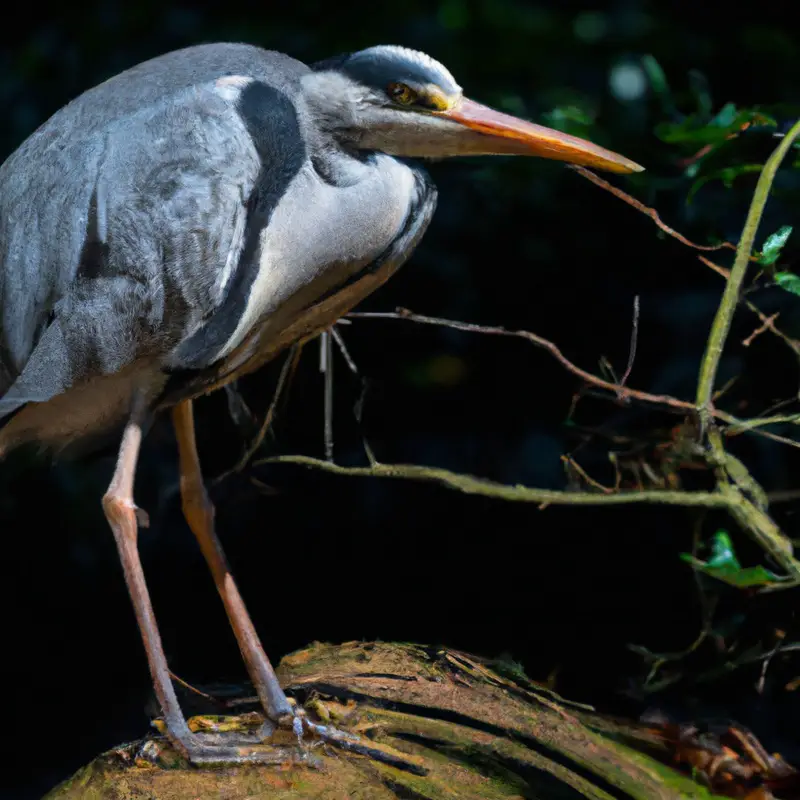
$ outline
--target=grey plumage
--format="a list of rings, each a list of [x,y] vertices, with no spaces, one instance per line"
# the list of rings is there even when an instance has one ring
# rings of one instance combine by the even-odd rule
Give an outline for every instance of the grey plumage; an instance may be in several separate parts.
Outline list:
[[[203,373],[212,368],[214,382],[225,381],[224,359],[266,318],[274,330],[295,320],[321,294],[332,290],[382,255],[412,213],[432,214],[435,192],[421,172],[378,153],[360,158],[329,146],[305,109],[300,83],[312,70],[287,56],[246,45],[224,44],[194,47],[145,62],[85,93],[44,123],[0,168],[0,419],[21,410],[0,432],[0,452],[31,438],[58,449],[125,423],[131,389],[139,386],[156,405],[167,387],[171,403],[209,388]],[[385,161],[384,170],[372,170],[374,160]],[[244,368],[237,357],[229,369]],[[409,253],[394,252],[397,263]]]
[[[247,45],[217,44],[186,49],[146,62],[85,93],[44,123],[0,168],[0,459],[10,448],[31,440],[55,450],[86,448],[122,428],[116,466],[102,505],[116,542],[168,736],[175,747],[194,764],[289,761],[294,755],[200,738],[189,729],[174,690],[137,549],[139,517],[134,500],[134,483],[142,436],[154,413],[171,407],[179,459],[182,509],[207,561],[259,700],[268,718],[302,736],[305,727],[285,695],[242,601],[214,528],[213,507],[205,489],[194,433],[193,397],[228,384],[292,344],[320,333],[390,277],[416,247],[433,214],[437,193],[423,170],[396,157],[501,154],[539,155],[624,172],[642,169],[628,160],[588,142],[505,115],[465,98],[450,72],[428,56],[395,46],[379,46],[308,67],[288,57]],[[271,576],[282,575],[286,565],[268,564]]]

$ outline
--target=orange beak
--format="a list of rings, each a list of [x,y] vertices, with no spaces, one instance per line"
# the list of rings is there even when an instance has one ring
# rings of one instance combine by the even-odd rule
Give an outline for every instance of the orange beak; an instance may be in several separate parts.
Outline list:
[[[471,144],[470,149],[475,148],[475,154],[508,155],[525,155],[569,162],[575,164],[618,173],[642,172],[644,167],[618,154],[579,138],[505,114],[463,97],[458,104],[451,109],[434,113],[460,124],[482,136]]]

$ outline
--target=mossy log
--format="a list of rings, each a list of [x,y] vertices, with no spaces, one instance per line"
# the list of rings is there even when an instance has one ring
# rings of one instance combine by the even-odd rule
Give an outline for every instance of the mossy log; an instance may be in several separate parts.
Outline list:
[[[404,798],[414,800],[482,800],[536,798],[547,800],[644,798],[710,798],[708,790],[658,760],[658,741],[632,741],[627,730],[534,684],[512,668],[455,651],[409,644],[351,642],[338,646],[318,644],[285,657],[278,669],[282,684],[313,721],[349,734],[346,749],[326,740],[295,745],[296,756],[279,764],[197,769],[187,765],[156,732],[141,741],[127,744],[101,755],[47,795],[47,800],[197,800],[208,798],[231,800],[385,800]]]

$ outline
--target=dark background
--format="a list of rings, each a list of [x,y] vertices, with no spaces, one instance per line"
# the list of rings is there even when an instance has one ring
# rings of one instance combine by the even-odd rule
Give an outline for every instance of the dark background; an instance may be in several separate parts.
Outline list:
[[[731,717],[751,726],[771,749],[798,756],[797,699],[782,686],[797,673],[797,660],[777,659],[763,693],[755,689],[761,664],[736,670],[724,681],[678,683],[671,692],[648,698],[636,689],[646,668],[628,643],[668,652],[688,646],[700,627],[696,580],[677,554],[690,549],[697,518],[682,510],[653,507],[538,510],[411,484],[335,478],[290,467],[258,467],[213,486],[219,530],[252,615],[273,660],[313,640],[384,639],[439,643],[521,662],[531,677],[543,679],[555,669],[560,693],[632,717],[653,706],[677,715]],[[3,27],[0,55],[0,151],[8,155],[39,123],[82,90],[143,59],[186,45],[215,40],[248,41],[310,61],[377,43],[398,43],[425,50],[446,64],[473,98],[552,125],[555,107],[580,107],[588,121],[571,128],[649,167],[644,176],[615,181],[660,211],[667,221],[697,241],[738,237],[754,178],[739,178],[731,190],[710,181],[688,205],[678,152],[653,136],[656,123],[696,111],[699,102],[773,105],[800,103],[800,54],[789,2],[712,7],[696,2],[529,2],[510,0],[332,4],[298,0],[271,11],[268,4],[197,6],[141,1],[126,5],[106,1],[17,8],[17,22]],[[552,339],[577,363],[595,371],[604,355],[620,374],[627,362],[634,296],[641,297],[640,337],[630,385],[690,399],[722,282],[684,246],[660,236],[650,220],[557,164],[504,158],[431,164],[441,197],[436,219],[412,261],[365,306],[376,311],[403,305],[421,313],[530,330]],[[111,475],[113,456],[54,466],[21,453],[0,466],[3,745],[2,798],[37,797],[100,751],[147,729],[148,669],[99,500]],[[659,442],[680,418],[589,398],[578,407],[577,427],[564,425],[578,382],[544,353],[516,340],[491,338],[399,322],[358,320],[340,330],[369,387],[361,429],[352,414],[362,386],[336,359],[334,427],[338,462],[363,463],[362,434],[381,460],[433,464],[513,483],[559,488],[566,484],[560,456],[578,446],[580,426],[596,426]],[[243,669],[210,577],[179,511],[175,447],[168,420],[162,419],[147,438],[138,474],[137,497],[153,522],[139,537],[145,566],[172,671],[193,682],[242,678]],[[750,349],[739,346],[755,319],[743,311],[719,379],[742,375],[726,407],[751,415],[797,392],[797,364],[777,342],[762,336]],[[316,343],[308,346],[266,452],[322,455],[323,394]],[[775,626],[794,636],[796,593],[757,598],[723,591],[720,619],[736,622],[740,646],[769,647]],[[197,402],[198,434],[206,475],[215,476],[236,462],[244,443],[221,394]],[[793,450],[740,436],[735,449],[769,491],[796,488],[798,464]],[[787,170],[779,180],[761,234],[797,220],[798,173]],[[239,389],[255,414],[265,413],[280,362],[241,382]],[[649,89],[640,66],[643,54],[655,56],[673,87],[676,109],[665,107]],[[752,296],[800,332],[792,298],[766,288]],[[608,479],[605,443],[597,438],[575,455],[591,473]],[[703,533],[728,525],[744,560],[759,556],[725,519],[708,518]],[[747,160],[763,161],[775,141],[753,135]],[[776,511],[789,535],[799,536],[791,502]],[[686,671],[707,669],[723,658],[713,652]],[[790,269],[799,251],[790,239],[785,264]]]

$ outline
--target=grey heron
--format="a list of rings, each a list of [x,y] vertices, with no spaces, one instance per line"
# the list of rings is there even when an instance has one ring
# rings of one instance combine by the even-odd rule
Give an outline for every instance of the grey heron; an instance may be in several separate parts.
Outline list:
[[[277,724],[293,723],[293,711],[277,680],[234,581],[214,529],[214,511],[204,486],[194,435],[193,400],[261,366],[291,344],[319,334],[390,277],[416,248],[434,213],[437,192],[423,168],[405,159],[476,155],[525,155],[556,159],[622,173],[641,171],[634,162],[589,142],[512,117],[467,99],[449,70],[429,56],[400,46],[377,46],[308,66],[283,54],[248,45],[223,43],[191,47],[144,62],[85,92],[45,121],[0,167],[0,457],[21,444],[36,443],[56,453],[78,452],[111,435],[120,437],[117,465],[102,504],[115,539],[169,738],[192,763],[259,761],[256,751],[200,740],[188,727],[175,694],[137,550],[137,528],[145,518],[134,503],[134,479],[141,439],[155,413],[170,409],[177,439],[183,512],[209,566],[264,711]]]

